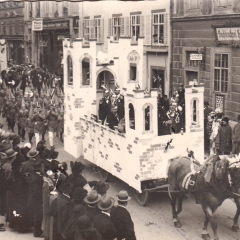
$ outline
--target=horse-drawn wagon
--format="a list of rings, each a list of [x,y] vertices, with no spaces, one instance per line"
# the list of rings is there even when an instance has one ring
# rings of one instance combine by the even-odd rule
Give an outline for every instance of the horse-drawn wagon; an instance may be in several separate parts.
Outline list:
[[[204,86],[200,85],[190,86],[185,86],[185,132],[176,134],[158,136],[158,118],[157,103],[158,89],[151,89],[150,93],[145,94],[143,90],[136,89],[132,83],[127,81],[127,76],[122,70],[121,75],[122,82],[118,81],[121,88],[121,93],[124,97],[125,121],[125,133],[121,133],[117,130],[112,130],[107,126],[95,121],[92,115],[98,115],[98,99],[103,96],[103,92],[98,85],[98,78],[102,71],[108,71],[114,74],[115,82],[118,75],[113,73],[119,71],[118,67],[122,69],[127,69],[127,64],[124,59],[128,59],[128,52],[114,48],[115,54],[117,50],[123,61],[118,63],[116,58],[114,65],[98,66],[95,58],[97,50],[95,44],[90,42],[85,54],[84,42],[78,41],[72,43],[64,39],[64,69],[65,91],[65,131],[65,150],[77,158],[81,157],[95,164],[100,170],[102,177],[106,180],[110,174],[122,180],[134,189],[135,195],[138,201],[142,205],[146,205],[149,191],[159,191],[159,189],[166,187],[167,169],[168,160],[180,155],[187,156],[186,149],[193,151],[199,161],[204,160],[203,101]],[[90,79],[87,85],[81,80],[84,71],[76,63],[86,61],[83,59],[89,59],[89,65]],[[138,58],[137,51],[142,51],[140,43],[138,46],[130,46],[133,48],[131,54]],[[148,113],[149,124],[147,128],[145,123],[146,115]],[[80,82],[71,82],[71,79],[79,79],[80,75]],[[96,81],[94,81],[93,72],[97,72]],[[142,59],[139,57],[139,65],[143,64]],[[118,41],[127,41],[125,38]]]

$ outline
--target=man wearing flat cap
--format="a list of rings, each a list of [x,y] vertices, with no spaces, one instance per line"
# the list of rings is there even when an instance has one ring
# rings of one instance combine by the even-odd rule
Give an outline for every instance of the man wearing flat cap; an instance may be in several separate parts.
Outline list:
[[[102,237],[102,240],[113,240],[115,239],[117,235],[115,227],[110,217],[110,211],[114,204],[114,199],[107,195],[107,194],[103,196],[102,196],[101,200],[98,203],[98,207],[102,212],[93,218],[93,223],[95,228],[98,230]]]
[[[240,152],[240,116],[239,114],[237,118],[238,122],[234,127],[233,130],[233,137],[232,135],[233,145],[232,154],[239,154]]]
[[[127,211],[126,207],[131,197],[128,196],[128,192],[123,190],[121,191],[120,191],[116,198],[118,202],[118,206],[111,209],[110,215],[117,232],[117,240],[123,240],[121,239],[130,240],[136,240],[135,232],[134,229],[134,225],[129,212]]]

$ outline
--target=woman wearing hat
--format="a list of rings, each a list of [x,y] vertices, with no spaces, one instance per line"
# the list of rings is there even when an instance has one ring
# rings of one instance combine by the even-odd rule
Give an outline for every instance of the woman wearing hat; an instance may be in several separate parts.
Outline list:
[[[239,114],[237,118],[238,122],[234,127],[233,130],[233,135],[232,139],[233,141],[233,145],[232,154],[239,154],[240,152],[240,116]]]
[[[123,240],[121,239],[132,240],[136,240],[135,232],[134,229],[134,225],[129,212],[127,211],[126,207],[128,202],[131,198],[128,196],[128,192],[123,190],[121,191],[120,191],[116,198],[118,202],[118,206],[111,209],[110,215],[117,232],[117,240]]]

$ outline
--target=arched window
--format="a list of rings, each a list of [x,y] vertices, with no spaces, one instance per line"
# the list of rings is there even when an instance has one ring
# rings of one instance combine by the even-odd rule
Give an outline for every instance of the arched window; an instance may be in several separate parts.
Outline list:
[[[129,106],[129,126],[130,128],[135,130],[135,116],[134,107],[132,103],[130,103]]]
[[[199,125],[199,103],[197,99],[193,99],[191,102],[191,121],[192,119],[191,124],[192,126],[197,125]]]
[[[68,85],[73,85],[73,68],[72,59],[70,55],[67,57],[67,62],[68,76]]]
[[[145,131],[149,131],[150,129],[150,106],[147,106],[145,109],[144,114],[145,112]]]
[[[82,60],[82,85],[90,85],[90,59],[86,57]]]

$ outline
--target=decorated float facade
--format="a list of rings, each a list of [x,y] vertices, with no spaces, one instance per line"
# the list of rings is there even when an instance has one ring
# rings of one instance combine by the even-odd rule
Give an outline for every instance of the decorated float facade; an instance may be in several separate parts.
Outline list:
[[[166,179],[167,163],[169,159],[180,155],[187,156],[187,149],[193,151],[196,159],[201,162],[204,158],[203,143],[204,139],[203,122],[203,95],[204,89],[203,85],[185,86],[186,118],[185,133],[159,136],[158,129],[158,116],[157,105],[158,89],[152,87],[150,77],[146,74],[152,65],[151,61],[146,61],[146,54],[152,55],[153,45],[147,45],[145,37],[138,37],[137,44],[133,44],[133,37],[118,37],[117,44],[111,36],[105,39],[103,45],[99,44],[96,39],[87,41],[84,37],[73,40],[67,39],[63,40],[63,49],[65,109],[64,149],[77,158],[82,158],[86,159],[105,171],[119,178],[139,192],[150,186],[155,187],[158,179]],[[119,133],[118,129],[112,130],[107,125],[103,125],[92,116],[98,116],[99,100],[103,95],[102,82],[110,89],[114,89],[116,82],[120,87],[121,93],[124,97],[125,119],[125,133]],[[168,53],[169,39],[165,44],[160,44],[159,49],[168,51],[159,55],[159,59],[154,57],[156,66],[165,58],[168,64]],[[170,92],[169,81],[165,80],[164,93]],[[146,127],[145,122],[147,116],[150,124]],[[166,64],[165,75],[169,72]],[[147,87],[149,92],[143,91]],[[140,89],[135,87],[140,85]]]

